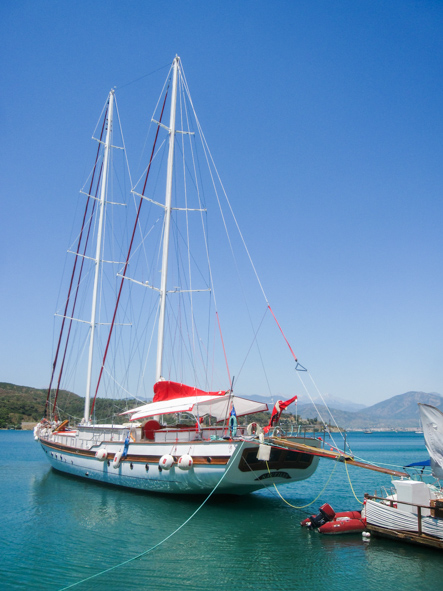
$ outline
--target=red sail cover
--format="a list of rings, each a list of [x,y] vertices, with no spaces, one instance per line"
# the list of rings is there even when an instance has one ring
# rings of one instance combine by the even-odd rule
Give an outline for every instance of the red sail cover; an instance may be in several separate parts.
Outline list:
[[[154,384],[154,394],[153,403],[195,396],[223,396],[227,393],[224,391],[212,392],[208,392],[197,389],[197,388],[174,382],[168,381],[160,381]]]

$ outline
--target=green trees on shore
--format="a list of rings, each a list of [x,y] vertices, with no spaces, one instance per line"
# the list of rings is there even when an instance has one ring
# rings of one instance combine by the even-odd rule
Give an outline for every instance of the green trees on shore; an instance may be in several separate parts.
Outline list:
[[[0,428],[6,428],[18,426],[23,422],[39,422],[44,415],[47,391],[42,389],[38,389],[6,383],[0,383]],[[62,390],[59,393],[56,412],[60,420],[70,419],[75,423],[81,420],[83,415],[84,399],[73,393]],[[127,409],[127,400],[104,399],[100,398],[96,402],[95,411],[97,420],[104,422],[124,423],[128,417],[119,417],[120,413]]]

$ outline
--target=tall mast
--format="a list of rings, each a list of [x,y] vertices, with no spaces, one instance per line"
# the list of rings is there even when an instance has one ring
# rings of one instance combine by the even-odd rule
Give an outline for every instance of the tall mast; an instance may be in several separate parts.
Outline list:
[[[173,63],[173,79],[169,131],[169,150],[167,168],[164,229],[160,295],[160,304],[158,334],[157,350],[156,381],[160,379],[162,375],[162,367],[164,340],[165,308],[166,304],[167,273],[168,267],[169,236],[170,230],[171,205],[172,183],[174,152],[175,132],[176,110],[178,69],[180,58],[176,56]]]
[[[94,345],[94,341],[96,326],[97,299],[99,279],[102,257],[102,239],[105,204],[107,189],[109,162],[109,155],[111,144],[111,139],[113,116],[114,91],[109,92],[108,106],[107,129],[104,152],[102,179],[99,207],[99,217],[95,261],[95,270],[90,327],[90,338],[88,364],[84,414],[84,421],[89,423],[89,415],[90,397],[92,377],[92,368]]]

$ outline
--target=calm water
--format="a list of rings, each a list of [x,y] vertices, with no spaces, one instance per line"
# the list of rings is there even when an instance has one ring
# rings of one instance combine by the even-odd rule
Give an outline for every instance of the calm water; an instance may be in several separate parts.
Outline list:
[[[360,508],[350,489],[344,466],[338,465],[327,489],[311,508],[299,509],[289,507],[271,489],[240,498],[212,498],[184,528],[162,545],[142,558],[73,588],[77,590],[111,591],[134,590],[200,590],[223,591],[235,589],[332,591],[359,588],[363,591],[418,590],[440,589],[443,578],[443,561],[440,552],[374,539],[368,544],[363,543],[360,535],[328,537],[300,528],[299,521],[328,501],[336,511]],[[30,432],[0,431],[1,454],[0,459],[0,590],[30,589],[56,590],[125,561],[154,546],[180,526],[198,507],[204,499],[172,498],[111,488],[61,475],[50,468],[40,447],[34,441]],[[347,437],[354,453],[360,457],[399,466],[428,457],[421,434],[357,434]],[[281,488],[282,495],[292,504],[299,506],[309,503],[322,489],[333,467],[333,462],[321,460],[317,474],[301,484]],[[389,484],[389,477],[356,468],[348,468],[357,497]]]

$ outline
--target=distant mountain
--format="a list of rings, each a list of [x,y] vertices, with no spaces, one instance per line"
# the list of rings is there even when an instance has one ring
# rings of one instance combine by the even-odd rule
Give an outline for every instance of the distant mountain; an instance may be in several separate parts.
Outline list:
[[[422,403],[431,405],[443,410],[443,399],[439,394],[412,391],[404,394],[395,396],[389,399],[376,404],[363,410],[358,413],[361,417],[367,417],[376,422],[384,423],[393,422],[400,424],[407,422],[410,424],[405,426],[418,426],[419,422],[419,416],[418,403]]]
[[[345,399],[333,396],[329,394],[326,394],[322,396],[324,401],[330,409],[354,412],[367,408],[366,405],[355,403]],[[256,401],[269,404],[268,405],[271,411],[274,404],[279,398],[278,395],[273,397],[253,396],[249,397]],[[311,405],[314,408],[309,398],[304,394],[298,395],[298,408]],[[323,406],[323,402],[320,397],[312,399],[316,406]],[[291,406],[290,411],[295,415],[295,406]]]
[[[438,408],[443,411],[443,399],[439,394],[419,392],[414,391],[399,395],[356,412],[349,412],[338,410],[333,410],[333,416],[339,426],[348,429],[365,429],[369,428],[382,429],[409,428],[418,428],[420,423],[418,403],[429,404]],[[298,406],[298,412],[302,418],[321,418],[327,422],[331,419],[327,409],[322,405],[305,404]]]
[[[367,406],[363,404],[352,402],[343,398],[336,397],[329,394],[323,395],[323,399],[327,406],[331,409],[354,412],[367,408]],[[322,404],[322,399],[318,397],[314,399],[315,404]],[[302,402],[302,400],[299,401]]]

